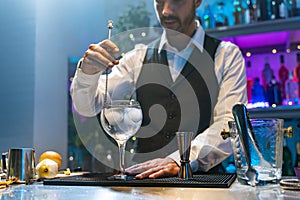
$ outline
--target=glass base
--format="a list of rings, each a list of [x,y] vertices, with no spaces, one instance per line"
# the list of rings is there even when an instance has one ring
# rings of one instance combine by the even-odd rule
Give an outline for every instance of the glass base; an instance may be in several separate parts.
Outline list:
[[[128,180],[132,180],[135,178],[132,176],[128,176],[125,174],[117,174],[110,176],[106,179],[111,180],[126,180],[124,181]]]

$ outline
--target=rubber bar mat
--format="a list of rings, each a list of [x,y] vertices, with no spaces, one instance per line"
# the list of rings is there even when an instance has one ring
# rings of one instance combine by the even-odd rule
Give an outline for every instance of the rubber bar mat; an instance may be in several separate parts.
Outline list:
[[[77,186],[121,186],[144,187],[179,187],[214,188],[229,188],[231,184],[235,181],[236,175],[234,174],[208,174],[194,175],[191,180],[183,180],[179,178],[175,177],[162,178],[156,179],[144,179],[140,180],[132,178],[131,180],[109,180],[108,178],[112,174],[91,173],[81,175],[50,179],[45,179],[43,182],[44,185],[54,185]]]

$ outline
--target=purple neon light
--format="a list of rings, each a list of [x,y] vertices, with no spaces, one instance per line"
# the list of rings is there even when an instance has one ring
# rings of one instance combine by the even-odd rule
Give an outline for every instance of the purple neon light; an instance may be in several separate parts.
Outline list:
[[[239,46],[241,48],[252,48],[266,46],[279,45],[286,44],[290,39],[290,34],[292,34],[288,31],[282,31],[280,32],[276,32],[264,33],[248,35],[236,36],[234,37],[222,38],[223,40],[232,42]]]

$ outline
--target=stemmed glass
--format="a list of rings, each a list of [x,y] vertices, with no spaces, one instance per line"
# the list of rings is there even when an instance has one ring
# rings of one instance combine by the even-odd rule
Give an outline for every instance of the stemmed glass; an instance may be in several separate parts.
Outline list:
[[[142,112],[140,103],[132,99],[130,100],[113,100],[105,103],[102,109],[100,120],[103,128],[108,135],[109,135],[117,142],[119,149],[120,173],[113,176],[116,180],[126,180],[127,176],[125,173],[125,148],[127,140],[137,133],[137,132],[141,126],[142,120]]]

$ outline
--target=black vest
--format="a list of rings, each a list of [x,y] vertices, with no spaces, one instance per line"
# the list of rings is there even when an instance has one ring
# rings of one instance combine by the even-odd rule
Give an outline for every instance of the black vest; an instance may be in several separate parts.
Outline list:
[[[143,120],[142,127],[136,135],[137,139],[134,146],[136,152],[132,161],[140,162],[151,159],[166,156],[178,149],[176,137],[175,136],[177,131],[191,131],[195,133],[194,137],[205,130],[212,122],[213,110],[217,100],[219,89],[214,69],[214,56],[220,41],[206,35],[204,45],[205,51],[201,52],[195,47],[193,51],[176,81],[173,83],[169,69],[167,58],[165,49],[158,53],[158,48],[159,40],[149,45],[137,82],[136,93],[137,99],[141,104],[143,112]]]

